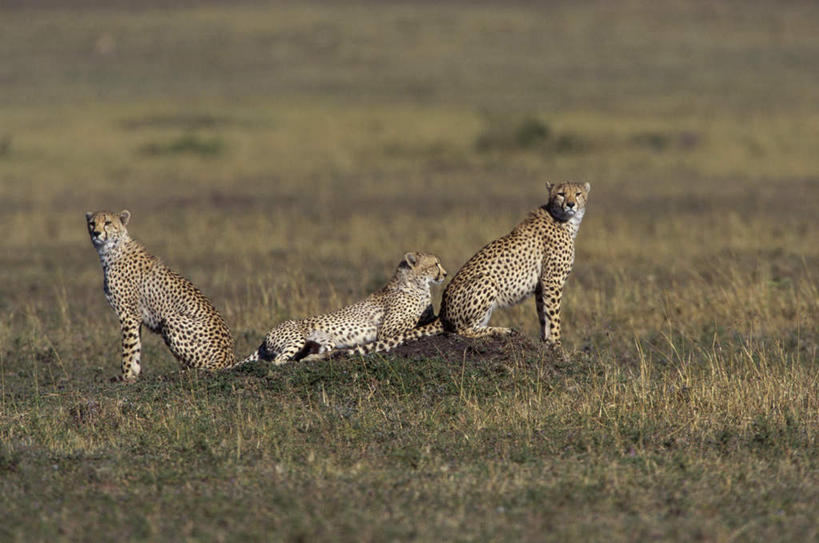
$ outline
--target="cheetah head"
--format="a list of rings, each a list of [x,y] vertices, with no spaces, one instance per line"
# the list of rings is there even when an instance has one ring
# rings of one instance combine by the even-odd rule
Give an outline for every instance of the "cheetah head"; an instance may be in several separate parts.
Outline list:
[[[445,279],[447,273],[436,256],[420,252],[407,252],[404,256],[398,268],[404,268],[410,272],[413,276],[420,278],[432,283],[439,284]]]
[[[584,212],[590,189],[590,184],[564,183],[556,184],[546,183],[547,189],[549,196],[549,201],[546,207],[550,214],[558,221],[565,222],[579,215],[581,217]]]
[[[127,234],[126,226],[130,218],[130,211],[124,210],[118,214],[108,211],[103,211],[92,212],[87,212],[86,215],[87,224],[92,243],[98,249],[113,245]]]

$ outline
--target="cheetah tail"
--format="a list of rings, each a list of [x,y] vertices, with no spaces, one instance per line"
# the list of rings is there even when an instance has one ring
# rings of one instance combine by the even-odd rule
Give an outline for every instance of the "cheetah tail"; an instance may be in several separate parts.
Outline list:
[[[357,354],[362,355],[380,352],[387,352],[398,346],[411,341],[417,340],[424,337],[443,334],[444,328],[440,320],[437,317],[435,320],[425,325],[410,330],[395,336],[382,339],[366,344],[357,346],[353,348],[340,350],[346,354]]]
[[[237,368],[246,364],[260,360],[264,348],[264,344],[256,350],[245,358],[236,362],[231,365],[224,368],[224,369],[229,370]]]

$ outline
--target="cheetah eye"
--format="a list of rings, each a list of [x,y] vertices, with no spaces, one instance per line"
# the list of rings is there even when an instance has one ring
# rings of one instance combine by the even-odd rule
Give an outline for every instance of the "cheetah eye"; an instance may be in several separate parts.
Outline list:
[[[106,220],[105,223],[106,226],[110,225],[113,223],[109,220]]]
[[[559,191],[558,196],[563,197],[565,197],[565,193],[564,192],[560,192]]]
[[[576,197],[580,197],[582,194],[581,192],[577,192],[576,195]]]

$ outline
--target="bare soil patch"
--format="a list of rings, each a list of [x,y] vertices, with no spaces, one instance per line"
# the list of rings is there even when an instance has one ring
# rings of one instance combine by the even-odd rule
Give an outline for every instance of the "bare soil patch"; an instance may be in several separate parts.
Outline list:
[[[462,337],[456,334],[447,334],[422,338],[418,340],[409,342],[390,351],[388,355],[410,359],[422,359],[437,358],[460,362],[479,361],[500,364],[511,364],[523,361],[532,362],[556,361],[560,358],[550,349],[540,342],[516,331],[506,336],[492,336],[478,339]]]

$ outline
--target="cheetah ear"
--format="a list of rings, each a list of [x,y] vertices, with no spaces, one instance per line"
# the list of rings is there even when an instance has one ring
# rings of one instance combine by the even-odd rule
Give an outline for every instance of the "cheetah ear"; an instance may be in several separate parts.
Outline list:
[[[404,255],[403,261],[412,268],[417,264],[417,254],[412,252],[409,252]]]
[[[119,218],[123,226],[127,225],[130,219],[131,215],[130,211],[126,210],[122,210],[119,215]]]
[[[590,182],[589,184],[588,182],[584,184],[584,188],[587,194],[590,192]]]
[[[90,220],[93,215],[93,213],[91,212],[87,212],[86,211],[85,216],[87,222],[90,221]]]
[[[546,185],[547,191],[550,195],[554,185],[554,184],[550,182],[546,182]]]

